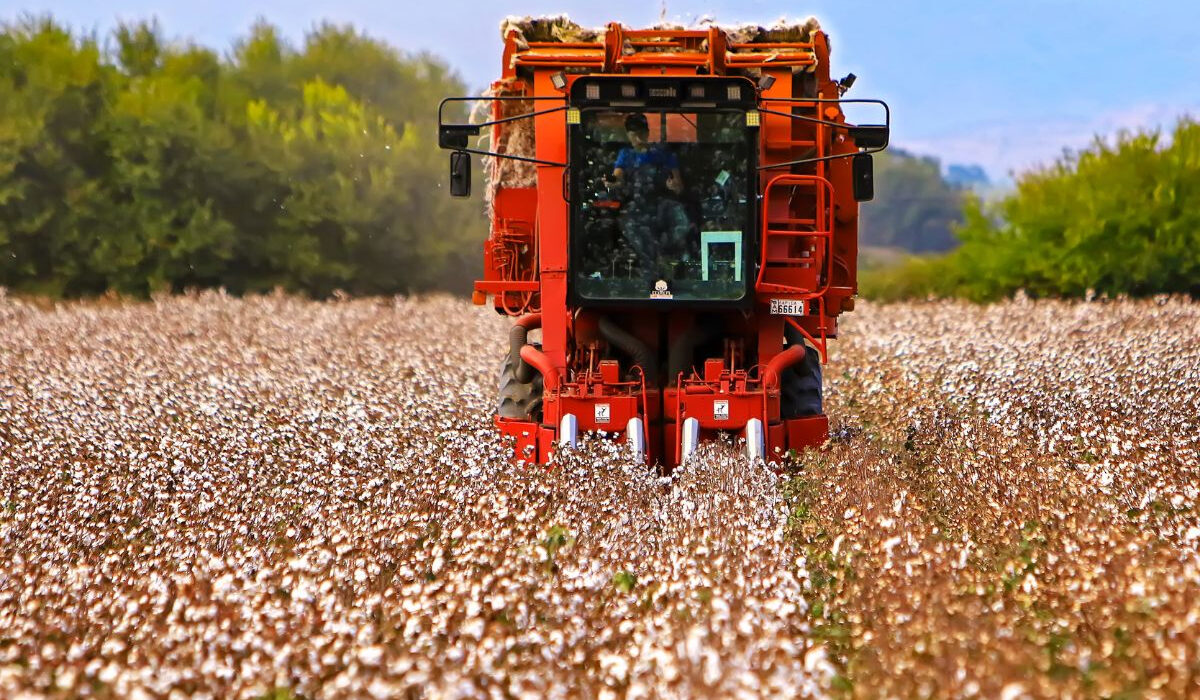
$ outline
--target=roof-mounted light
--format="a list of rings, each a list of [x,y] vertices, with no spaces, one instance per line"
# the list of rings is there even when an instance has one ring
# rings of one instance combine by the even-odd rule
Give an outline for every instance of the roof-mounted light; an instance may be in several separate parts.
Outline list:
[[[589,100],[596,100],[600,99],[600,84],[593,82],[587,84],[585,88],[585,97]]]

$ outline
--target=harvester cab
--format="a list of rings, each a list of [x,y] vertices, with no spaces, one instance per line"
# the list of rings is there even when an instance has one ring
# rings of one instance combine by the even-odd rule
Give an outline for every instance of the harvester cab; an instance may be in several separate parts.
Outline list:
[[[626,443],[635,459],[670,467],[687,459],[702,441],[728,431],[741,436],[748,457],[766,459],[824,442],[829,430],[821,399],[821,366],[840,314],[853,309],[856,281],[858,203],[873,196],[871,154],[887,147],[890,115],[883,101],[843,99],[853,75],[837,82],[829,77],[828,41],[815,22],[774,28],[634,30],[613,23],[600,33],[555,18],[506,23],[503,78],[483,97],[447,98],[439,110],[439,143],[451,152],[450,194],[470,195],[472,154],[484,156],[490,234],[484,245],[485,278],[475,284],[475,301],[515,318],[500,375],[496,427],[515,438],[517,459],[546,463],[555,449],[574,446],[583,431],[600,431]],[[850,125],[842,111],[847,102],[875,106],[883,117],[877,124]],[[475,120],[454,119],[470,101],[486,112]],[[540,327],[541,344],[530,342],[529,333]]]
[[[569,295],[572,304],[582,307],[732,306],[750,299],[753,210],[756,198],[756,131],[745,124],[756,105],[754,84],[746,78],[710,77],[684,80],[658,77],[592,77],[573,81],[568,112],[568,199],[571,221]]]

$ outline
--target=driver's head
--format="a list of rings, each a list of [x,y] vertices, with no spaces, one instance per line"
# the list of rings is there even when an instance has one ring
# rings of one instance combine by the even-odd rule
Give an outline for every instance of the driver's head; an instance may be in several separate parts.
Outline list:
[[[634,113],[628,115],[625,119],[624,125],[630,143],[634,148],[639,149],[645,148],[648,143],[649,135],[649,130],[648,121],[645,115],[640,113]]]

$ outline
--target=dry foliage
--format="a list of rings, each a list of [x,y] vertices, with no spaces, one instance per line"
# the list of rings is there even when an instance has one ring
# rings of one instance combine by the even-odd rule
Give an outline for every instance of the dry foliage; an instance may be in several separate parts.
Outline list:
[[[553,470],[515,468],[489,428],[494,376],[507,322],[447,298],[316,303],[281,296],[237,300],[210,293],[140,304],[69,304],[47,309],[0,299],[0,695],[246,697],[280,690],[312,697],[371,696],[781,696],[845,692],[864,695],[1196,695],[1200,633],[1200,521],[1197,509],[1200,307],[1177,299],[1146,302],[866,305],[849,321],[825,383],[837,433],[828,450],[788,459],[784,476],[741,462],[731,445],[709,445],[695,462],[663,480],[629,463],[612,445],[593,440]]]

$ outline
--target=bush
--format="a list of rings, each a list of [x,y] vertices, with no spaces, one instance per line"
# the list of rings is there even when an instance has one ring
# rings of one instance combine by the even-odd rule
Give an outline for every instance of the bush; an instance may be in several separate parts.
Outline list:
[[[454,201],[437,190],[446,166],[435,142],[437,97],[466,90],[442,63],[426,55],[411,56],[348,28],[325,25],[312,31],[298,50],[280,39],[274,27],[259,23],[225,60],[206,47],[167,44],[157,23],[124,24],[114,31],[109,51],[93,36],[77,35],[48,18],[27,18],[0,27],[0,285],[22,291],[69,296],[116,292],[135,295],[194,287],[223,286],[233,292],[282,288],[322,296],[336,289],[369,294],[439,289],[467,292],[486,228],[478,203]]]
[[[980,301],[1001,298],[1022,289],[1035,296],[1144,295],[1163,293],[1200,294],[1200,209],[1193,205],[1200,196],[1200,123],[1183,118],[1167,140],[1157,132],[1119,135],[1112,146],[1098,138],[1089,149],[1065,156],[1049,168],[1027,174],[1018,183],[1016,191],[989,211],[975,198],[966,202],[963,225],[956,230],[962,246],[943,257],[912,260],[864,279],[863,294],[880,298],[924,296],[961,296]]]

